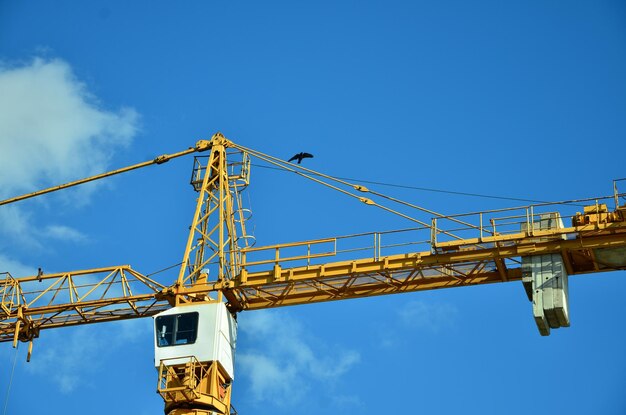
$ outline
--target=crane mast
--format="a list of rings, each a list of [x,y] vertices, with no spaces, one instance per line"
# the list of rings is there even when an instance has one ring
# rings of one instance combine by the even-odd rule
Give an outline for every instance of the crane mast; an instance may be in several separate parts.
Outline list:
[[[569,275],[609,271],[626,268],[626,207],[618,202],[625,196],[614,189],[613,196],[553,204],[544,204],[456,215],[444,215],[411,205],[433,215],[428,223],[400,213],[418,225],[408,229],[350,235],[256,247],[245,226],[249,211],[243,206],[241,193],[250,183],[250,155],[280,166],[279,160],[240,146],[218,133],[209,140],[201,140],[195,147],[175,155],[158,157],[147,164],[160,164],[171,157],[210,149],[209,156],[195,158],[191,184],[199,194],[178,275],[171,285],[161,284],[127,265],[51,274],[40,272],[36,275],[17,278],[6,272],[0,283],[0,342],[29,342],[29,360],[33,342],[44,329],[152,316],[156,317],[155,354],[168,357],[154,362],[159,374],[158,391],[165,401],[166,412],[172,415],[193,414],[231,414],[232,361],[236,332],[236,313],[243,311],[425,290],[521,281],[531,303],[535,320],[541,335],[548,335],[551,329],[568,326],[567,279]],[[191,350],[202,329],[192,333],[185,325],[194,318],[204,321],[210,314],[215,330],[231,340],[216,348],[227,352],[224,357],[170,356],[170,343],[180,340]],[[350,193],[355,191],[396,201],[360,186],[343,190],[367,205],[377,205],[372,199]],[[61,186],[1,202],[1,205],[67,187]],[[584,207],[582,212],[563,213],[573,206]],[[304,169],[296,172],[311,179],[311,171]],[[388,211],[398,213],[388,207],[378,205]]]
[[[230,143],[222,134],[216,133],[211,140],[211,153],[205,166],[200,158],[195,159],[191,183],[199,194],[178,278],[173,288],[167,291],[168,302],[175,308],[156,317],[156,327],[163,327],[163,334],[168,332],[168,325],[159,323],[159,319],[174,318],[178,321],[195,318],[197,332],[191,342],[186,333],[180,336],[180,343],[173,354],[167,347],[171,344],[161,344],[161,339],[166,336],[157,337],[155,366],[158,362],[159,381],[157,390],[164,400],[166,413],[172,415],[230,414],[233,410],[230,402],[232,382],[234,378],[233,358],[236,335],[236,323],[231,313],[224,308],[222,291],[210,289],[210,280],[214,284],[228,284],[240,270],[240,243],[247,243],[244,218],[240,193],[249,183],[249,156],[244,152],[230,149],[232,158],[240,157],[229,164],[227,154]],[[202,344],[203,337],[212,352],[206,353],[192,343]],[[176,328],[172,328],[171,342],[177,342]],[[202,325],[209,325],[213,328],[207,331]]]

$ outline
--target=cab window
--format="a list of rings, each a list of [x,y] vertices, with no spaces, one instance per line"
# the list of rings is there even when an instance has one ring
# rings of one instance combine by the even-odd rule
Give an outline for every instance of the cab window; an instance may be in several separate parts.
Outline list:
[[[156,318],[155,325],[157,340],[157,346],[162,347],[189,344],[195,343],[197,335],[198,319],[198,312],[186,313],[162,316]]]

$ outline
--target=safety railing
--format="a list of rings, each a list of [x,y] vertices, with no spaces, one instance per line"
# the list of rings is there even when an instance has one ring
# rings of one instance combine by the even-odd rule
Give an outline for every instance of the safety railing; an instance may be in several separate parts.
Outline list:
[[[380,232],[372,232],[290,243],[246,248],[241,250],[241,267],[248,272],[263,271],[273,267],[308,267],[314,265],[320,265],[329,261],[353,260],[359,258],[372,258],[376,260],[389,255],[428,251],[435,252],[453,249],[479,249],[510,244],[522,238],[527,241],[534,236],[541,238],[549,237],[560,238],[567,237],[559,229],[570,229],[583,212],[596,212],[601,217],[610,217],[606,206],[614,199],[618,208],[620,200],[626,200],[626,194],[619,194],[615,184],[615,194],[611,196],[583,199],[474,212],[454,215],[440,215],[431,219],[431,226]]]
[[[208,373],[208,366],[198,361],[195,356],[185,356],[174,358],[161,360],[159,367],[159,375],[157,389],[158,392],[166,402],[190,402],[200,397],[197,388],[201,380],[207,377]],[[182,359],[183,363],[179,363]]]
[[[551,203],[543,203],[526,206],[475,212],[453,215],[443,215],[432,219],[431,238],[433,249],[462,245],[461,240],[469,244],[485,246],[498,242],[513,240],[515,236],[524,237],[545,236],[549,229],[556,233],[555,237],[561,237],[554,228],[570,228],[582,225],[581,218],[584,213],[598,214],[599,221],[609,220],[615,216],[608,211],[607,205],[615,204],[615,209],[619,208],[619,203],[626,195],[618,193],[616,185],[614,195],[596,198],[581,199]],[[559,221],[558,226],[547,226],[543,223],[547,220]],[[450,238],[450,233],[456,236]],[[460,225],[461,221],[467,225]]]
[[[288,266],[293,267],[319,265],[326,262],[331,258],[336,261],[360,258],[373,258],[377,260],[385,256],[411,251],[428,250],[430,245],[429,233],[431,228],[425,227],[405,229],[380,232],[372,232],[340,236],[336,237],[289,243],[247,248],[241,250],[241,267],[250,273],[277,266]]]
[[[227,149],[228,164],[227,169],[230,186],[240,191],[249,185],[250,181],[250,167],[251,161],[248,153],[239,150]],[[203,180],[206,173],[207,165],[210,156],[195,156],[190,183],[197,192],[201,189]]]

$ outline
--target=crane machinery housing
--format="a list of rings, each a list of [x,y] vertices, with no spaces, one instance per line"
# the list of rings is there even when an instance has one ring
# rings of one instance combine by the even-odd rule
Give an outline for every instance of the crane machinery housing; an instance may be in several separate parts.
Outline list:
[[[253,310],[398,293],[506,282],[521,281],[532,307],[532,314],[541,335],[549,335],[551,329],[569,326],[568,276],[626,269],[626,206],[615,182],[612,196],[451,215],[441,214],[343,180],[304,168],[234,143],[218,132],[209,140],[200,140],[194,147],[139,164],[2,201],[3,205],[195,153],[208,151],[208,156],[195,156],[191,184],[199,194],[178,275],[171,284],[165,285],[125,265],[58,273],[44,273],[16,278],[7,271],[0,281],[0,342],[28,342],[28,361],[31,357],[33,342],[46,329],[146,317],[154,317],[154,344],[159,393],[165,402],[165,414],[235,414],[231,401],[238,312]],[[250,182],[251,156],[336,190],[365,204],[400,216],[415,223],[411,228],[260,246],[256,246],[245,225],[251,213],[240,197]],[[393,203],[430,215],[430,220],[423,221],[389,207]],[[582,212],[568,212],[574,207],[582,207]]]

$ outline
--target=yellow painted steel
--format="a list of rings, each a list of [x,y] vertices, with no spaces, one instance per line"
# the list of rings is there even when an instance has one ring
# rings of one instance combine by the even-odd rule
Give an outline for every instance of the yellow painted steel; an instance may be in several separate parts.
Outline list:
[[[101,179],[141,168],[157,164],[157,165],[162,164],[172,159],[196,152],[201,152],[210,149],[209,141],[205,140],[199,140],[195,146],[183,151],[171,154],[160,155],[152,160],[140,163],[101,174],[63,184],[12,198],[0,201],[0,206],[16,202],[56,191],[72,187]]]
[[[45,329],[150,316],[170,307],[159,295],[166,287],[131,269],[128,265],[120,266],[51,274],[40,274],[16,279],[7,273],[4,280],[0,280],[0,298],[2,302],[0,309],[0,342],[18,339],[26,342],[38,337],[41,330]]]
[[[241,160],[231,164],[227,160],[227,149],[233,144],[218,132],[212,138],[210,144],[212,150],[206,165],[202,168],[197,159],[192,182],[199,194],[178,278],[172,291],[176,294],[173,304],[178,305],[193,301],[212,299],[205,293],[197,292],[195,296],[184,295],[186,286],[204,286],[210,277],[213,281],[220,282],[233,279],[239,270],[241,244],[246,245],[247,238],[243,210],[239,196],[241,189],[249,184],[249,157],[244,153],[236,151]],[[215,290],[219,302],[222,298],[221,290]]]
[[[564,230],[577,235],[575,239],[561,240],[562,232],[541,232],[546,241],[539,242],[520,234],[518,238],[511,236],[505,239],[514,242],[505,246],[477,247],[473,240],[459,240],[455,249],[439,252],[426,251],[387,256],[377,259],[372,258],[335,262],[291,268],[281,268],[279,260],[270,270],[242,274],[226,287],[217,283],[210,289],[223,289],[232,309],[238,311],[380,295],[433,289],[475,285],[520,280],[521,268],[507,268],[503,261],[528,255],[559,253],[565,258],[571,274],[608,271],[616,269],[610,266],[604,266],[596,261],[594,269],[590,272],[588,262],[572,260],[583,257],[592,258],[588,255],[596,249],[607,249],[626,246],[626,221],[596,231]],[[465,248],[473,245],[473,249]]]
[[[165,286],[133,270],[127,265],[52,274],[40,273],[16,279],[7,272],[0,281],[0,342],[29,342],[29,357],[33,340],[45,329],[151,316],[172,306],[204,301],[225,301],[232,312],[417,291],[515,281],[521,279],[521,258],[529,255],[560,254],[570,275],[626,268],[626,207],[617,205],[623,194],[614,193],[615,209],[611,212],[605,202],[607,198],[587,199],[583,212],[568,216],[572,226],[543,230],[536,226],[548,214],[561,217],[551,209],[564,208],[564,204],[531,206],[446,216],[301,167],[286,165],[282,160],[236,145],[217,132],[210,140],[202,140],[190,149],[118,170],[2,201],[0,205],[10,203],[154,164],[187,154],[211,149],[209,157],[196,157],[192,184],[199,194],[179,273],[170,286]],[[245,226],[246,216],[240,193],[249,183],[250,154],[337,190],[360,201],[418,223],[420,227],[395,231],[367,233],[252,248]],[[230,413],[230,381],[217,362],[198,362],[191,356],[188,365],[170,365],[161,361],[158,390],[170,415],[187,414]],[[318,179],[313,175],[433,215],[430,224]],[[382,243],[403,235],[406,241]]]
[[[561,253],[569,274],[608,271],[616,268],[598,262],[594,249],[626,247],[625,208],[617,206],[611,213],[604,202],[588,199],[582,213],[571,216],[572,226],[560,229],[538,230],[533,226],[540,214],[534,206],[447,216],[409,204],[408,206],[433,214],[432,226],[420,221],[421,227],[398,231],[409,234],[409,242],[399,246],[403,252],[381,256],[381,251],[388,248],[380,242],[394,232],[364,234],[258,247],[248,247],[240,192],[249,182],[249,152],[279,165],[282,161],[234,144],[218,132],[209,140],[201,140],[192,149],[112,172],[114,174],[198,151],[212,150],[206,160],[197,159],[192,182],[199,195],[178,278],[170,287],[163,286],[126,266],[111,267],[54,274],[40,274],[16,279],[7,273],[0,283],[0,341],[30,341],[38,336],[42,329],[150,316],[170,306],[225,297],[231,312],[432,289],[515,281],[521,278],[519,258],[526,255]],[[346,249],[337,246],[353,238],[373,238],[370,255],[363,255],[363,248],[351,246]],[[362,187],[339,181],[356,190],[395,200]],[[238,157],[236,162],[226,159],[234,154]],[[6,202],[21,200],[26,197],[17,197]],[[303,249],[295,255],[292,249]]]
[[[165,401],[165,413],[174,414],[192,414],[203,413],[197,411],[211,411],[223,414],[229,414],[230,408],[232,380],[218,362],[200,362],[193,356],[188,356],[185,364],[170,364],[166,361],[161,361],[158,371],[159,375],[157,386],[157,391]]]
[[[600,263],[594,257],[595,250],[626,247],[626,221],[621,221],[533,232],[532,237],[525,233],[484,237],[480,242],[475,238],[442,243],[434,250],[409,252],[402,254],[363,258],[290,267],[284,263],[301,259],[320,259],[320,254],[281,257],[280,249],[302,246],[307,248],[322,243],[337,242],[332,238],[244,249],[244,254],[266,250],[272,253],[272,260],[247,262],[243,254],[239,273],[233,278],[210,282],[205,280],[189,285],[163,286],[126,266],[29,276],[17,279],[8,274],[0,284],[0,342],[18,339],[26,342],[38,336],[41,329],[151,316],[175,304],[177,297],[183,297],[185,302],[197,301],[212,293],[224,293],[232,312],[433,289],[467,286],[520,280],[521,270],[504,262],[528,255],[559,253],[564,259],[569,274],[609,271],[620,268]],[[266,267],[261,271],[249,272],[246,268],[251,265]],[[571,239],[563,239],[563,235],[569,235]]]

